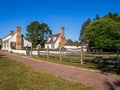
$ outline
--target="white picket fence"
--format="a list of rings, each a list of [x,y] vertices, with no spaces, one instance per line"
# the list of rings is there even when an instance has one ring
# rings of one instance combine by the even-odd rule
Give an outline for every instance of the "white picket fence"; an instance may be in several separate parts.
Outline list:
[[[8,51],[11,52],[20,54],[27,55],[27,51],[25,50],[16,50],[12,49]],[[74,50],[70,49],[66,51],[62,51],[62,53],[67,54],[74,53],[72,52],[76,53],[75,52],[77,53],[81,51],[79,50]],[[31,51],[30,49],[29,54],[30,56],[31,54],[34,55],[38,55],[38,51]],[[49,51],[49,54],[60,54],[60,51]],[[47,51],[40,51],[41,54],[47,54]],[[85,49],[84,51],[86,51]]]
[[[12,48],[10,52],[17,53],[25,55],[27,55],[27,54],[26,50],[14,50]],[[38,55],[38,51],[29,51],[30,56],[31,54],[34,55]],[[60,54],[60,51],[49,51],[50,54]],[[41,54],[47,54],[47,51],[40,51]],[[65,51],[64,54],[70,53],[72,52],[69,52]]]

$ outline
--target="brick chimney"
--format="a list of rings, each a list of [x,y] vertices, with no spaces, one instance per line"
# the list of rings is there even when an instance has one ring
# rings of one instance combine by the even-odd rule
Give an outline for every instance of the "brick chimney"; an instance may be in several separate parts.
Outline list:
[[[64,35],[64,27],[61,27],[61,37],[62,39],[65,38]]]
[[[10,32],[10,35],[14,35],[14,31],[12,29]]]
[[[15,27],[17,28],[16,35],[16,49],[19,50],[21,49],[21,27],[19,26]]]
[[[66,41],[65,39],[64,32],[64,27],[61,27],[60,39],[60,43],[59,46],[62,47],[63,47]]]

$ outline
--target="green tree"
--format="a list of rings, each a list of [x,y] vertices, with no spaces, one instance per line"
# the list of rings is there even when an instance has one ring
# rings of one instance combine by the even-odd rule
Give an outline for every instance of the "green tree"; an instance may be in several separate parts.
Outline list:
[[[94,21],[97,20],[101,19],[100,18],[98,14],[97,14],[95,19],[94,20]]]
[[[46,40],[49,36],[50,34],[51,36],[52,32],[48,26],[48,25],[44,23],[40,23],[37,21],[35,21],[31,23],[27,26],[27,30],[26,37],[27,39],[32,42],[33,47],[36,47],[37,44],[39,44],[43,47],[45,43]]]
[[[110,12],[108,14],[103,17],[104,18],[110,18],[114,20],[115,21],[120,22],[120,15],[119,17],[118,13],[114,13]]]
[[[74,42],[77,47],[81,44],[80,43],[79,41],[76,41]]]
[[[80,31],[80,35],[79,40],[82,42],[86,42],[86,29],[91,23],[92,22],[90,18],[89,18],[83,23],[82,27]]]
[[[113,47],[120,46],[120,23],[113,20],[114,19],[108,18],[104,18],[99,20],[94,21],[91,25],[88,26],[86,31],[87,35],[86,36],[88,37],[86,37],[88,41],[90,46],[97,47]]]

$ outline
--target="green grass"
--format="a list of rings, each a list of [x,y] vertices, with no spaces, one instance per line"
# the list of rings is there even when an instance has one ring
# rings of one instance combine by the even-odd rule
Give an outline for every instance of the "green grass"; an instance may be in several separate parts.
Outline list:
[[[19,54],[21,53],[13,53],[13,54],[21,56],[27,56],[23,53]]]
[[[66,80],[62,78],[58,77],[56,77],[50,74],[43,71],[38,70],[34,68],[30,67],[26,65],[15,61],[4,57],[0,57],[0,90],[96,90],[94,89],[93,88],[82,85],[81,84]]]

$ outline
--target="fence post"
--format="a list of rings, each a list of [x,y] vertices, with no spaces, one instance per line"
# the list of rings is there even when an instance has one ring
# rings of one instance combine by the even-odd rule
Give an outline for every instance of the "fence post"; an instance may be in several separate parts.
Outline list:
[[[38,56],[40,56],[40,47],[38,47]]]
[[[81,48],[80,59],[80,63],[83,64],[83,45],[82,43]]]
[[[119,52],[119,48],[117,48],[117,53],[116,57],[117,56],[116,64],[118,71],[120,67],[120,63]]]
[[[59,48],[60,52],[60,61],[62,61],[62,56],[61,47]]]
[[[49,61],[49,46],[47,46],[47,58]]]
[[[31,57],[32,55],[32,45],[31,47]]]
[[[29,56],[29,50],[27,46],[26,49],[26,55]]]

